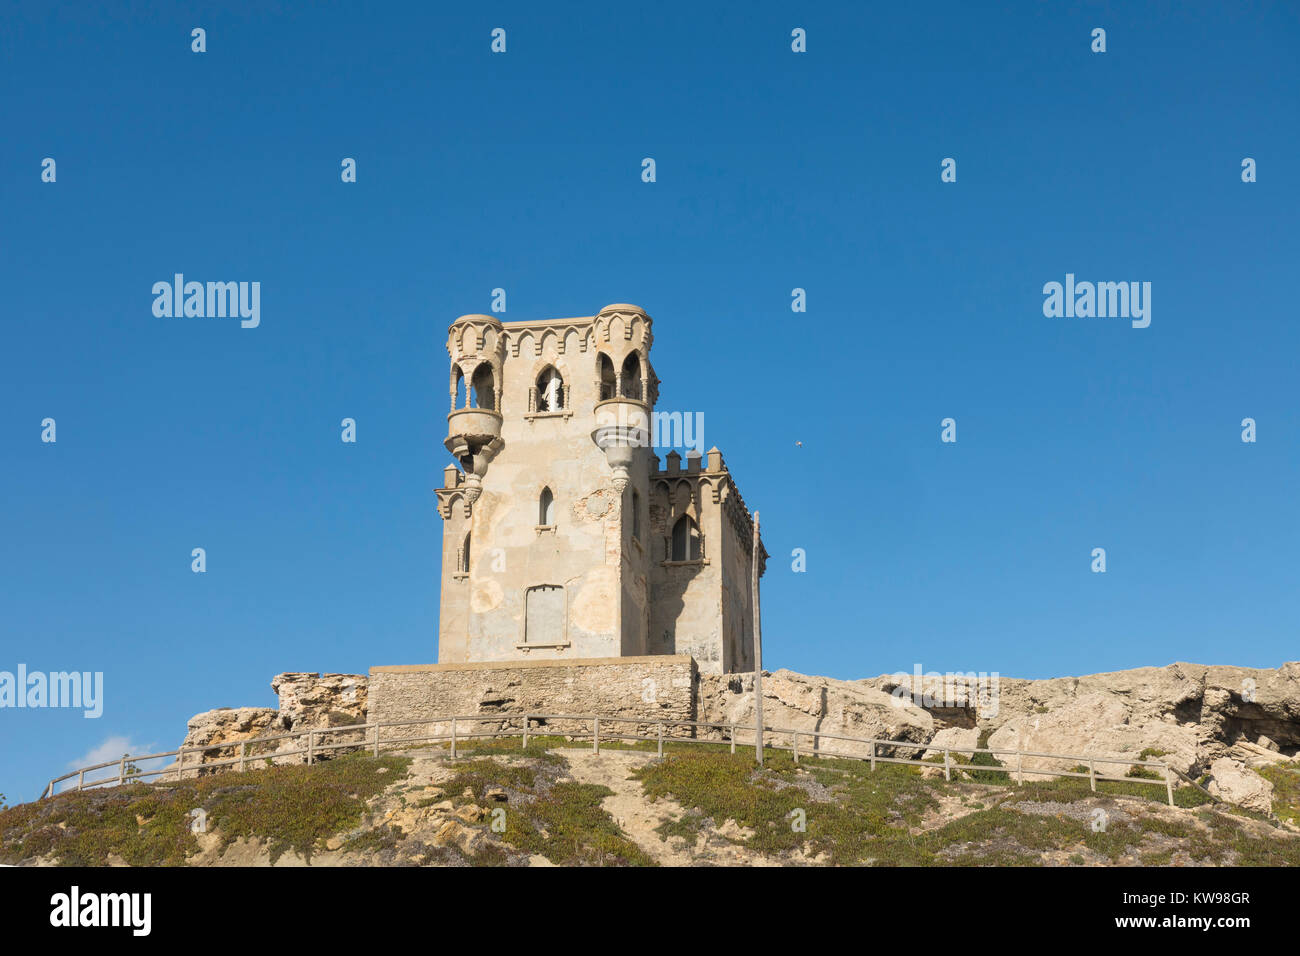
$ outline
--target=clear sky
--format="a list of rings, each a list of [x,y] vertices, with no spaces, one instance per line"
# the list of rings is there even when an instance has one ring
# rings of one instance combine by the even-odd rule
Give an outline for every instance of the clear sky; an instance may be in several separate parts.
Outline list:
[[[764,589],[764,664],[849,679],[915,667],[1046,678],[1186,660],[1270,667],[1300,656],[1296,262],[1300,158],[1300,7],[1294,4],[791,4],[59,4],[7,2],[0,23],[0,234],[4,343],[0,353],[0,670],[104,672],[104,712],[0,709],[0,793],[25,799],[81,756],[179,744],[189,715],[218,706],[274,705],[269,679],[282,670],[365,672],[370,665],[431,662],[436,654],[440,526],[432,492],[445,465],[446,325],[507,290],[506,321],[590,314],[609,302],[637,302],[654,317],[661,409],[703,413],[706,445],[718,444],[761,523],[770,558]],[[194,280],[261,282],[260,321],[154,317],[152,286],[180,272]],[[1043,285],[1079,280],[1151,282],[1151,320],[1045,317]],[[357,420],[357,444],[340,442],[342,418]],[[357,183],[341,182],[342,158],[357,160]],[[207,573],[191,573],[193,548],[206,548]],[[791,312],[793,288],[807,289],[807,313]],[[191,28],[206,29],[206,53],[191,52]],[[957,182],[941,183],[941,160],[956,159]],[[791,52],[793,28],[807,30],[807,53]],[[41,442],[42,419],[56,419],[57,443]],[[489,50],[494,27],[506,29],[506,53]],[[1091,52],[1093,28],[1106,29],[1106,53]],[[1244,157],[1256,160],[1258,182],[1242,183]],[[957,442],[940,442],[946,417],[956,419]],[[1257,442],[1241,441],[1245,417],[1257,420]],[[56,160],[56,182],[41,182],[43,158]],[[1106,549],[1106,573],[1093,573],[1093,548]],[[656,183],[642,182],[643,158],[656,160]],[[807,572],[792,571],[793,549],[806,550]]]

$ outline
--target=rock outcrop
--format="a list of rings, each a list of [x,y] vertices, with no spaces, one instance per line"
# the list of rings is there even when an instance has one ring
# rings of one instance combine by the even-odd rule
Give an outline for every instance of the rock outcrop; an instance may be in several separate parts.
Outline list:
[[[367,681],[364,675],[302,673],[283,673],[272,679],[271,686],[279,698],[279,708],[254,707],[222,708],[197,714],[188,721],[186,736],[180,747],[186,752],[179,766],[186,769],[240,757],[240,741],[300,730],[330,728],[366,722]],[[277,764],[306,762],[305,754],[285,754],[305,747],[303,738],[288,738],[245,748],[245,760],[270,761]],[[360,731],[318,735],[318,744],[362,742]],[[340,749],[322,750],[322,758],[345,751]]]
[[[279,726],[284,730],[333,727],[365,723],[367,717],[368,679],[363,675],[303,673],[282,673],[272,679],[271,688],[279,697]]]
[[[1231,758],[1232,783],[1220,786],[1222,793],[1247,794],[1252,802],[1262,803],[1258,795],[1268,783],[1250,769],[1274,762],[1295,762],[1300,745],[1300,662],[1290,662],[1275,670],[1182,663],[1083,676],[1036,680],[997,678],[986,687],[991,693],[970,702],[952,700],[936,680],[914,675],[883,675],[859,683],[920,704],[933,716],[941,734],[946,726],[973,727],[987,732],[990,749],[1088,755],[1117,761],[1095,766],[1099,773],[1124,776],[1138,759],[1155,759],[1191,776],[1214,775],[1212,766],[1222,758]],[[1025,770],[1054,771],[1070,769],[1078,760],[1025,756],[1022,763]],[[1226,776],[1228,764],[1219,764]]]
[[[833,739],[833,735],[913,742],[923,746],[898,748],[882,754],[917,758],[935,732],[935,721],[925,710],[858,682],[803,675],[785,669],[763,674],[763,713],[765,727],[805,731],[798,744],[801,752],[825,751],[856,756],[868,755],[870,744]],[[754,723],[753,675],[700,675],[700,721],[737,725],[737,739],[753,741],[752,732],[743,732]],[[790,734],[772,734],[771,743],[790,747]],[[813,733],[820,735],[814,744]]]

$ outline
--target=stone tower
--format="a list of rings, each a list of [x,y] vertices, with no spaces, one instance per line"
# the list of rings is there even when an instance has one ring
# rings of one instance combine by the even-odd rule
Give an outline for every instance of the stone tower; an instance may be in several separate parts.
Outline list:
[[[663,469],[652,448],[658,422],[654,410],[660,384],[651,364],[652,320],[636,305],[614,304],[589,317],[503,323],[491,315],[463,315],[448,328],[450,410],[445,445],[460,465],[448,464],[437,498],[444,524],[438,663],[609,658],[689,653],[706,674],[752,669],[750,592],[752,520],[717,449],[689,452],[685,469],[674,450]],[[760,574],[767,555],[760,546]]]

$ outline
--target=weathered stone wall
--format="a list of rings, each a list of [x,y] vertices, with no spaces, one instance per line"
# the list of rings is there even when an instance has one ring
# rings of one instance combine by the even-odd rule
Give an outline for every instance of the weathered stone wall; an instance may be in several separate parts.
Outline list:
[[[642,717],[637,723],[603,724],[602,733],[654,734],[656,720],[696,720],[696,685],[699,677],[693,659],[682,654],[563,661],[529,661],[372,667],[369,675],[369,716],[372,721],[385,722],[420,720],[444,716],[482,716],[476,728],[484,732],[520,723],[508,717],[531,713]],[[384,729],[383,740],[449,733],[449,724],[428,724],[414,727]],[[550,720],[538,733],[590,732],[590,722]],[[665,728],[667,736],[691,736],[690,728]],[[469,722],[458,722],[457,734],[473,732]]]

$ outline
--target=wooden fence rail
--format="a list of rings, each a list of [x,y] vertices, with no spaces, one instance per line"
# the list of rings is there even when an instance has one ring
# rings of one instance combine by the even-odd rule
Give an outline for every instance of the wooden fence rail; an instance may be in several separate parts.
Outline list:
[[[54,797],[59,783],[76,777],[76,783],[66,790],[82,790],[139,781],[149,777],[196,775],[228,766],[243,772],[250,763],[304,755],[310,765],[324,752],[343,749],[368,749],[377,757],[382,749],[394,750],[419,744],[449,743],[451,758],[456,759],[463,741],[518,736],[526,749],[530,737],[545,735],[548,731],[572,739],[591,739],[593,750],[598,752],[602,741],[633,741],[654,743],[661,758],[665,739],[675,743],[729,744],[733,754],[747,733],[753,746],[754,728],[742,724],[598,715],[527,714],[455,715],[404,721],[366,723],[289,732],[242,740],[142,755],[132,755],[80,768],[49,781],[42,798]],[[765,749],[791,752],[795,762],[808,757],[866,760],[873,771],[879,762],[943,769],[945,779],[951,780],[953,771],[1004,772],[1019,785],[1029,776],[1088,778],[1093,791],[1100,780],[1164,786],[1168,803],[1173,806],[1174,775],[1203,790],[1192,780],[1163,762],[1128,758],[999,749],[954,747],[938,748],[909,740],[885,740],[764,726]],[[1076,766],[1087,766],[1087,771],[1026,769],[1022,763],[1026,757],[1076,761]],[[449,724],[448,732],[384,738],[379,731],[426,726],[432,724]],[[1015,758],[1015,765],[958,764],[951,761],[954,754]],[[1098,764],[1149,768],[1157,777],[1130,777],[1098,772]],[[835,752],[822,748],[822,741],[841,741],[868,746],[868,754]],[[305,739],[305,746],[262,754],[251,752],[260,744]],[[896,756],[899,751],[942,751],[943,764]],[[238,749],[238,756],[186,765],[185,757]],[[590,731],[532,726],[535,721],[567,721],[590,725]],[[156,770],[140,770],[137,763],[176,756],[176,762]],[[655,727],[654,735],[613,731],[613,727],[620,724]],[[666,728],[691,728],[692,737],[665,737]],[[87,773],[116,767],[117,773],[95,780],[86,780]],[[698,736],[700,728],[719,733],[721,740]],[[507,724],[487,731],[470,729],[484,723]],[[338,741],[333,737],[359,733],[358,741]],[[811,748],[800,748],[800,739],[811,739]],[[775,742],[788,736],[789,745]]]

